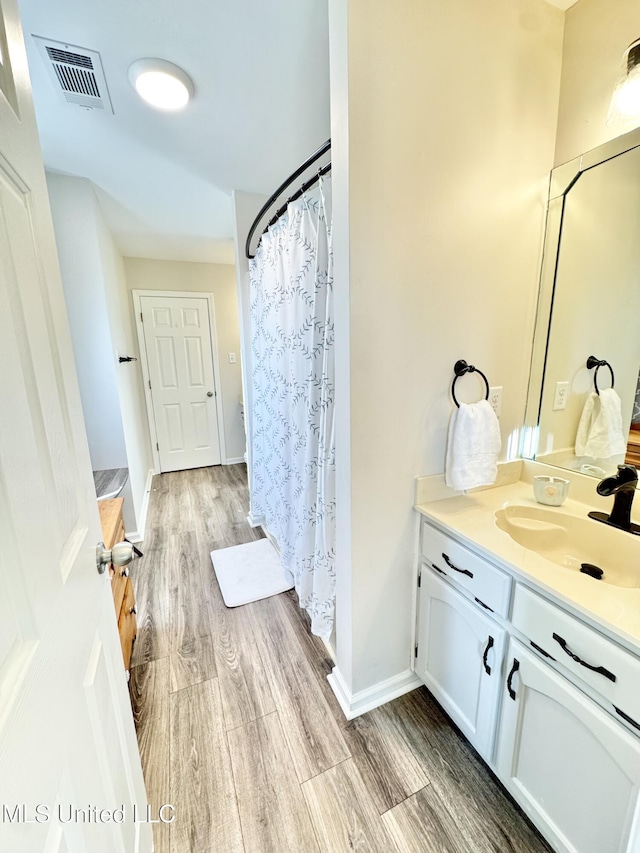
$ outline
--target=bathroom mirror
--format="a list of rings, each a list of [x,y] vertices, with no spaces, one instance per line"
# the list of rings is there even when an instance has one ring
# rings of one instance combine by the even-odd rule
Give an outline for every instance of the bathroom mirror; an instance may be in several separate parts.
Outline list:
[[[523,445],[523,456],[560,467],[602,477],[624,461],[640,464],[640,455],[634,460],[635,435],[640,446],[640,396],[638,392],[640,364],[640,130],[635,130],[555,169],[551,175],[550,196]],[[586,367],[590,355],[608,362],[614,371],[616,392],[621,402],[622,424],[616,435],[610,433],[593,442],[575,441],[581,420],[583,439],[587,418],[583,413],[594,387],[595,369]],[[601,406],[606,406],[603,424],[610,422],[611,394],[589,401],[596,415]],[[597,370],[598,389],[610,388],[610,372],[605,365]]]

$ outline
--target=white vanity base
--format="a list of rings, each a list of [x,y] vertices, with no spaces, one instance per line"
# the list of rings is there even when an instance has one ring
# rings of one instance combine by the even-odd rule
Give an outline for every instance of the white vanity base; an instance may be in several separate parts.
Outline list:
[[[519,561],[511,543],[495,526],[493,512],[511,499],[522,501],[529,493],[526,484],[520,484],[419,506],[422,514],[418,561],[415,672],[465,735],[557,853],[640,853],[640,646],[635,633],[640,622],[640,589],[620,590],[620,613],[625,622],[618,637],[612,624],[616,594],[590,578],[575,578],[575,602],[570,600],[566,569],[541,565],[524,557]],[[551,586],[554,570],[558,576],[558,591]],[[601,625],[597,607],[604,608]]]

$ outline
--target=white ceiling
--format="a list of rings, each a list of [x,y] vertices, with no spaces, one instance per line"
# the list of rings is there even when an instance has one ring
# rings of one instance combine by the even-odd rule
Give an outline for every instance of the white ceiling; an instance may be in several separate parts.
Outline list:
[[[92,179],[116,241],[126,256],[233,263],[231,190],[236,189],[268,194],[330,135],[327,0],[84,0],[19,0],[45,164],[51,170]],[[100,52],[115,115],[66,104],[56,92],[32,40],[31,33]],[[196,95],[184,112],[162,114],[141,101],[127,80],[130,62],[143,57],[164,58],[182,67],[194,81]]]

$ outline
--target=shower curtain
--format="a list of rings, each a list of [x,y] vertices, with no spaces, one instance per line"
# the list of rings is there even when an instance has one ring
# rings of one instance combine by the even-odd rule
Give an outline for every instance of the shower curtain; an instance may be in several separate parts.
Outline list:
[[[253,420],[251,435],[252,494],[251,501],[252,516],[260,518],[279,545],[283,567],[292,577],[301,605],[310,613],[312,633],[328,638],[333,626],[335,595],[334,331],[331,232],[331,181],[323,177],[317,186],[289,205],[285,214],[265,234],[250,266],[250,275]]]

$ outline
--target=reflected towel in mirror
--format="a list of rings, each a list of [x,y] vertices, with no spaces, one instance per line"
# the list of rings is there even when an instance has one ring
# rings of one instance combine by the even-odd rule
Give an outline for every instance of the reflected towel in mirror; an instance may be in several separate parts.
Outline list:
[[[497,464],[501,443],[499,423],[494,411],[486,400],[470,404],[460,403],[460,408],[453,411],[449,426],[445,466],[445,483],[456,490],[464,491],[481,486],[493,485],[497,477]]]
[[[593,458],[603,459],[626,453],[626,442],[622,427],[621,401],[617,392],[612,387],[600,391],[599,396],[595,391],[590,393],[585,403],[578,427],[575,445],[575,455],[580,456],[587,456]]]

